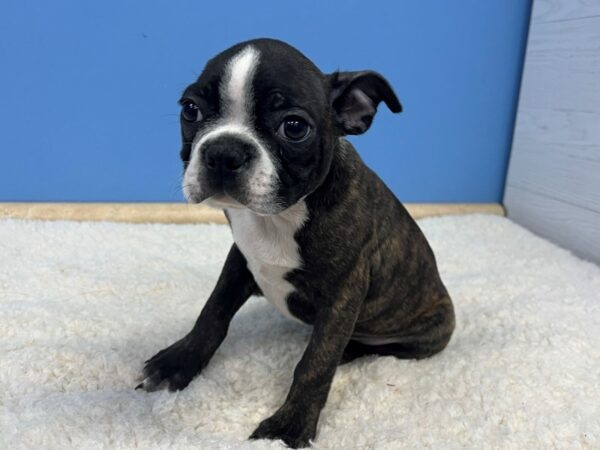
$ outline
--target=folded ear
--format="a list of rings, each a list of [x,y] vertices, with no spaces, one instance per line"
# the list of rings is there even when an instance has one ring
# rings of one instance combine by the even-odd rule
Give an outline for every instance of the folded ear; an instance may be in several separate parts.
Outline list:
[[[373,71],[360,71],[356,72],[335,72],[329,76],[330,86],[330,99],[333,109],[334,119],[344,134],[361,134],[367,131],[371,124],[379,103],[383,101],[392,112],[397,113],[402,112],[402,106],[389,84],[381,75]]]

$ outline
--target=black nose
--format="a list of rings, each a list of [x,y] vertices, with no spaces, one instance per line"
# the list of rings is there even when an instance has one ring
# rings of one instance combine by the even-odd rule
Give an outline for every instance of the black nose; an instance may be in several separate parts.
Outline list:
[[[204,156],[204,164],[209,171],[219,172],[222,174],[237,172],[244,170],[251,158],[253,153],[252,145],[233,137],[221,137],[207,143],[203,152]]]

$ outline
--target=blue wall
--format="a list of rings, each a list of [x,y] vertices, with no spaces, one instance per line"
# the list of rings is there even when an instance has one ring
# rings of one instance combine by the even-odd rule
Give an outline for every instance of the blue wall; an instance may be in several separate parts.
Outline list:
[[[369,133],[352,139],[365,159],[404,201],[463,202],[501,201],[530,5],[529,0],[409,0],[380,2],[304,0],[300,2],[266,1],[205,2],[201,1],[49,1],[3,0],[0,7],[0,201],[181,201],[179,150],[178,109],[176,102],[182,89],[198,75],[208,57],[238,41],[261,36],[280,38],[294,44],[325,71],[375,69],[390,79],[406,111],[394,116],[382,107]]]

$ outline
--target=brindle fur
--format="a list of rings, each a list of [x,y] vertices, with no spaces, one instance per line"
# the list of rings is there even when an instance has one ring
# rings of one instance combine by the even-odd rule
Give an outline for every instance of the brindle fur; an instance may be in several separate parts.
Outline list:
[[[380,346],[366,346],[352,340],[344,357],[354,359],[360,347],[365,353],[395,354],[394,349],[404,358],[422,358],[438,352],[446,346],[454,329],[454,313],[452,303],[439,275],[434,255],[423,234],[408,212],[379,178],[364,164],[351,144],[341,138],[329,175],[319,190],[307,198],[310,219],[296,235],[304,264],[302,269],[289,273],[288,278],[298,289],[289,296],[288,303],[291,312],[305,322],[313,324],[319,309],[338,307],[341,290],[346,283],[351,285],[351,296],[346,307],[357,311],[350,327],[354,336],[395,337],[400,343]],[[334,226],[343,222],[345,227]]]

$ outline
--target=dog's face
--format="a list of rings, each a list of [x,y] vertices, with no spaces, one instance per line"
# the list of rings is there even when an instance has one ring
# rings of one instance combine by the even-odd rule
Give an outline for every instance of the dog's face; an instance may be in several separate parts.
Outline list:
[[[259,39],[239,44],[223,52],[209,61],[197,81],[186,88],[180,101],[183,145],[181,155],[184,165],[183,192],[190,203],[206,202],[213,206],[225,208],[247,208],[259,214],[268,215],[280,213],[316,189],[328,173],[338,137],[348,134],[361,134],[369,128],[379,103],[383,100],[394,113],[402,109],[388,82],[375,72],[347,72],[325,75],[309,60],[291,46],[277,40]]]

